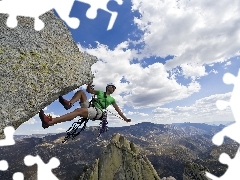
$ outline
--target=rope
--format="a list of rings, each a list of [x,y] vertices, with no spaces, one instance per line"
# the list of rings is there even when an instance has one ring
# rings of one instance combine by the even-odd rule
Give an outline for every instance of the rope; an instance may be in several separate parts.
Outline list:
[[[76,136],[80,134],[81,131],[85,131],[83,130],[86,128],[86,124],[88,121],[88,119],[86,118],[82,118],[77,121],[79,122],[74,122],[70,128],[65,132],[67,132],[67,136],[65,136],[64,140],[61,142],[63,143],[67,141],[68,139],[72,138],[72,140],[75,139]],[[83,122],[84,123],[83,127],[80,129],[80,131],[78,131],[80,126],[81,126]],[[78,121],[81,120],[81,122]]]
[[[84,130],[86,127],[86,123],[87,123],[89,119],[87,118],[82,118],[77,121],[79,122],[74,122],[70,128],[66,131],[67,133],[67,135],[62,142],[63,143],[67,141],[68,139],[72,138],[72,140],[75,139],[76,136],[80,134],[80,132]],[[103,115],[103,119],[101,121],[99,125],[101,126],[100,129],[101,127],[99,134],[97,138],[101,136],[100,135],[108,130],[107,123],[108,125],[107,118],[107,113],[105,114],[102,110]],[[93,99],[89,102],[93,104],[94,99],[103,109],[104,109],[120,119],[122,119],[122,120],[124,119],[116,115],[110,111],[105,108],[102,107],[102,105],[99,101],[99,100],[95,98],[95,94],[92,98]],[[77,133],[77,131],[82,124],[83,123],[84,123],[83,127]],[[91,89],[94,89],[94,85],[91,85]],[[105,106],[106,108],[106,98],[105,100]],[[81,120],[81,122],[78,121]]]
[[[106,110],[115,116],[122,120],[124,120],[124,119],[116,115],[110,111],[109,110],[103,107],[102,106],[102,105],[97,98],[94,97],[95,95],[91,98],[93,99],[104,109]],[[91,85],[91,88],[94,89],[94,85]],[[106,98],[105,100],[105,107],[106,107]],[[102,112],[103,112],[103,111],[102,110]]]
[[[124,120],[124,119],[116,115],[110,111],[106,109],[104,110],[106,110],[115,116],[122,120]]]

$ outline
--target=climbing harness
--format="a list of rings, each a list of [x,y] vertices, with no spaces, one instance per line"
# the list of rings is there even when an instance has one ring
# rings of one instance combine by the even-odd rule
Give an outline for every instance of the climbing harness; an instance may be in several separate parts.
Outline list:
[[[107,111],[111,113],[117,117],[121,119],[121,118],[117,116],[108,110],[106,108],[106,92],[104,93],[105,103],[105,108],[97,98],[95,98],[95,94],[93,95],[91,100],[89,103],[89,107],[93,107],[96,109],[97,113],[93,120],[96,120],[98,115],[99,115],[98,111],[94,105],[94,101],[98,103],[102,108],[103,109],[105,109],[105,111],[102,111],[102,116],[99,118],[97,119],[101,120],[98,130],[100,130],[99,134],[98,134],[97,138],[100,137],[101,134],[108,131],[108,128],[107,123],[108,125],[107,116]],[[89,119],[87,118],[82,118],[77,121],[79,122],[74,122],[70,128],[66,131],[67,133],[67,135],[62,142],[63,143],[67,141],[68,139],[72,138],[72,140],[75,139],[76,136],[80,134],[80,132],[84,130]],[[79,130],[79,127],[84,123],[83,127]],[[94,85],[91,85],[91,89],[94,90]]]

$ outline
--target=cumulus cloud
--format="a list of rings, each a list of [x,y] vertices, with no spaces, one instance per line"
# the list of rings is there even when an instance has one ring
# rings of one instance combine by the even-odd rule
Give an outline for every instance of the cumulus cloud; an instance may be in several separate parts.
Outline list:
[[[184,75],[191,77],[194,76],[203,76],[207,74],[204,65],[227,61],[231,57],[239,55],[239,48],[240,38],[239,34],[240,24],[240,4],[238,0],[234,0],[230,2],[226,0],[216,3],[208,0],[194,1],[183,0],[179,1],[173,0],[164,1],[154,0],[150,2],[147,0],[132,0],[133,5],[132,8],[133,11],[137,11],[142,15],[139,17],[135,17],[134,22],[143,33],[142,37],[139,43],[144,43],[144,49],[139,54],[139,59],[143,59],[143,57],[156,56],[165,57],[169,55],[174,55],[174,58],[166,62],[165,67],[168,71],[178,66],[182,65]],[[189,66],[191,63],[191,69]]]
[[[58,128],[55,130],[59,132],[60,130],[60,132],[65,131],[67,130],[63,128]]]
[[[183,74],[182,72],[182,74],[186,77],[184,78],[192,77],[190,78],[195,79],[197,77],[201,77],[206,75],[209,74],[205,72],[205,67],[203,66],[197,66],[193,64],[194,65],[190,64],[182,64],[180,66],[182,69]]]
[[[229,62],[226,62],[224,66],[228,66],[231,65],[231,61],[227,61]]]
[[[145,117],[149,116],[149,114],[138,112],[134,112],[130,111],[126,114],[131,115],[135,115]]]
[[[165,108],[160,107],[169,103],[187,98],[193,94],[200,91],[201,86],[197,80],[212,73],[216,74],[219,72],[213,67],[217,63],[222,63],[239,54],[239,46],[240,38],[239,34],[240,18],[240,4],[238,0],[234,0],[230,3],[226,0],[216,3],[208,0],[196,1],[189,0],[174,1],[176,0],[163,1],[155,0],[151,1],[143,0],[132,0],[133,5],[131,10],[140,12],[140,16],[134,18],[134,22],[143,33],[139,41],[128,40],[118,44],[115,48],[111,49],[106,45],[98,43],[97,48],[86,48],[78,44],[79,50],[98,57],[99,61],[92,66],[92,71],[95,75],[94,81],[95,89],[105,90],[106,83],[112,82],[118,87],[113,95],[121,109],[125,109],[129,106],[135,109],[159,107],[153,111],[155,120],[163,119],[167,121],[195,121],[227,119],[231,119],[230,111],[219,111],[215,106],[215,98],[221,98],[228,97],[228,94],[220,95],[215,95],[196,101],[194,105],[185,107]],[[147,63],[145,58],[152,56],[159,57],[165,57],[172,54],[173,58],[162,63],[156,63],[146,66]],[[178,75],[190,79],[182,84],[177,80]],[[144,117],[148,114],[136,112],[128,112],[127,115],[136,115]],[[132,44],[137,45],[143,45],[141,49],[130,49]],[[110,114],[110,119],[114,119],[116,124],[123,122]],[[107,108],[115,113],[113,107]],[[229,60],[224,66],[231,65]],[[138,60],[138,63],[133,63],[133,60]],[[211,69],[205,67],[207,66],[212,67]]]
[[[30,131],[34,132],[32,133],[39,134],[47,132],[45,130],[35,129]]]
[[[213,69],[209,72],[209,74],[212,73],[217,74],[219,72],[217,70]]]
[[[57,115],[53,112],[48,112],[50,113],[46,113],[44,114],[49,115],[53,117],[54,118],[59,117],[61,115]]]
[[[86,52],[98,57],[99,61],[92,66],[92,72],[94,72],[96,78],[94,79],[95,89],[100,89],[104,90],[107,83],[111,82],[116,84],[117,88],[113,95],[122,109],[126,105],[132,106],[134,109],[147,108],[164,105],[168,103],[190,97],[192,94],[200,91],[201,86],[196,80],[211,73],[219,73],[214,69],[207,71],[205,65],[213,66],[217,62],[223,62],[234,56],[239,54],[239,45],[240,39],[239,35],[240,17],[240,1],[234,0],[230,3],[226,0],[217,3],[211,3],[207,0],[199,1],[188,1],[184,0],[178,1],[173,0],[165,1],[154,0],[150,2],[146,0],[132,0],[133,5],[131,10],[140,12],[141,16],[134,18],[134,22],[143,33],[142,38],[134,44],[144,44],[144,49],[129,49],[132,40],[122,42],[113,49],[109,49],[108,46],[98,43],[96,48],[85,48],[78,44],[80,51]],[[167,60],[165,64],[161,63],[155,63],[145,67],[141,67],[141,61],[145,61],[144,58],[152,56],[165,57],[169,55],[174,55],[173,59]],[[190,77],[193,80],[187,84],[180,84],[177,80],[178,75],[182,75],[186,78]],[[132,64],[132,60],[138,58],[139,63]],[[125,83],[120,83],[123,78]]]
[[[175,108],[163,108],[159,107],[154,109],[152,112],[155,116],[153,118],[155,122],[161,123],[166,122],[203,122],[224,121],[232,121],[234,120],[230,107],[226,108],[225,110],[221,110],[217,109],[216,105],[216,101],[218,100],[222,100],[229,101],[231,96],[231,92],[229,93],[212,95],[198,100],[196,100],[194,104],[190,106],[178,106]]]
[[[182,99],[188,97],[194,93],[200,91],[200,85],[197,81],[193,81],[186,85],[182,85],[178,83],[174,77],[170,77],[163,64],[161,63],[155,63],[144,68],[138,63],[134,64],[130,63],[135,55],[134,50],[128,49],[124,50],[128,43],[124,42],[117,46],[114,50],[110,50],[107,46],[99,44],[96,49],[90,48],[84,48],[79,44],[79,49],[93,55],[98,57],[99,61],[92,66],[92,71],[96,73],[96,75],[93,84],[95,84],[95,89],[100,89],[104,90],[107,83],[111,82],[115,84],[117,88],[113,95],[121,108],[126,104],[135,108],[136,109],[150,107],[154,107],[157,105],[162,105],[173,101]],[[127,81],[121,84],[123,78]]]
[[[37,123],[36,117],[32,117],[34,118],[31,118],[27,121],[22,124],[26,125],[32,125]]]
[[[223,67],[225,68],[223,69],[227,69],[227,66],[230,66],[232,64],[231,61],[229,61],[225,63]]]
[[[75,93],[80,90],[86,90],[87,86],[88,85],[83,85],[78,88],[72,91]]]

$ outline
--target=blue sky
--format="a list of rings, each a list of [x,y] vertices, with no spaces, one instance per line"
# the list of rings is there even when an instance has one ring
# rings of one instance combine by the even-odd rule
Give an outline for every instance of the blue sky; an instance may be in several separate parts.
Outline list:
[[[79,50],[97,56],[99,61],[91,67],[96,77],[94,81],[95,89],[104,90],[107,83],[115,83],[117,88],[113,95],[126,116],[132,119],[132,123],[127,123],[109,114],[109,127],[127,126],[143,122],[152,122],[158,124],[164,124],[184,122],[213,123],[234,121],[230,108],[222,111],[217,109],[215,103],[217,99],[229,100],[233,86],[224,84],[222,80],[223,75],[228,72],[237,75],[239,68],[239,29],[238,25],[240,8],[238,1],[232,1],[231,5],[227,0],[219,1],[217,6],[213,4],[208,4],[206,0],[199,2],[170,0],[166,2],[155,0],[150,1],[144,0],[124,0],[120,7],[113,0],[107,8],[117,11],[118,15],[112,29],[107,32],[107,27],[111,17],[111,13],[99,10],[96,19],[88,19],[85,14],[90,5],[75,1],[70,16],[80,18],[80,25],[78,29],[69,29],[75,42],[79,45]],[[15,134],[39,134],[65,132],[75,120],[59,124],[44,130],[41,126],[41,122],[37,114],[17,129]],[[56,117],[69,112],[80,106],[77,102],[72,109],[66,111],[57,100],[45,108],[45,113]],[[81,89],[85,90],[85,85],[63,97],[69,100],[77,90]],[[89,121],[88,126],[97,126],[100,121],[94,122]],[[108,107],[110,111],[117,114],[112,107]],[[92,94],[87,94],[90,99]]]

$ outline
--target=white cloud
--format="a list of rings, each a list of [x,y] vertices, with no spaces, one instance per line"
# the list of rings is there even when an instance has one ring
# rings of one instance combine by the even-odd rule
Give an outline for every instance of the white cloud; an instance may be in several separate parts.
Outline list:
[[[195,79],[195,77],[199,77],[207,75],[208,73],[205,72],[205,68],[204,66],[200,66],[193,64],[181,64],[180,67],[181,67],[183,71],[183,75],[187,78],[188,77],[192,77],[190,78]]]
[[[155,122],[161,123],[166,122],[170,123],[175,122],[203,122],[224,121],[230,121],[234,120],[231,110],[229,107],[222,111],[216,108],[216,101],[219,100],[223,100],[228,101],[230,100],[231,92],[229,93],[212,95],[198,100],[192,105],[190,106],[184,106],[180,107],[178,106],[175,108],[161,108],[159,107],[153,110],[154,117],[153,118]]]
[[[78,88],[72,91],[75,93],[80,90],[85,90],[87,87],[87,85],[83,85]]]
[[[134,115],[138,113],[136,112],[134,112],[130,111],[129,110],[128,115]]]
[[[228,66],[231,65],[231,61],[227,61],[229,62],[226,62],[224,66]]]
[[[230,66],[232,64],[231,61],[229,61],[225,63],[223,67],[225,68],[223,69],[227,69],[227,66]]]
[[[140,116],[144,117],[149,116],[148,114],[144,113],[139,113]]]
[[[61,131],[66,131],[66,129],[62,128],[57,128],[56,131],[58,131],[63,132]]]
[[[209,72],[209,74],[212,73],[217,74],[219,72],[217,70],[213,69]]]
[[[51,118],[55,118],[60,116],[61,115],[57,115],[53,112],[48,112],[50,113],[45,113],[45,115],[47,115],[48,116],[49,115],[53,117]]]
[[[176,57],[166,62],[165,67],[168,71],[177,66],[193,63],[192,69],[188,67],[184,67],[183,70],[184,75],[191,77],[192,76],[203,76],[207,73],[203,66],[213,64],[216,62],[222,62],[239,54],[239,48],[240,38],[239,34],[240,24],[238,23],[240,19],[240,4],[238,0],[234,0],[230,2],[226,0],[216,3],[208,0],[194,1],[183,0],[179,1],[173,0],[164,1],[154,0],[150,2],[147,0],[132,0],[133,5],[132,10],[135,11],[139,11],[141,15],[140,18],[135,18],[134,22],[144,33],[140,42],[145,44],[144,49],[140,52],[139,58],[148,57],[152,55],[163,57],[169,55],[173,55]]]
[[[132,112],[130,111],[126,114],[131,115],[135,115],[144,117],[149,116],[149,114],[138,112]]]
[[[30,130],[36,134],[42,134],[40,133],[45,134],[46,132],[46,130],[43,130],[38,129],[34,130]]]
[[[190,97],[192,94],[200,91],[201,86],[197,81],[198,78],[209,75],[211,73],[218,73],[216,69],[206,70],[206,65],[213,67],[216,62],[223,62],[239,53],[239,45],[240,40],[239,33],[240,8],[240,3],[236,0],[230,1],[224,0],[216,4],[208,0],[196,1],[190,1],[184,0],[178,1],[172,0],[166,1],[152,0],[154,1],[140,0],[132,0],[133,4],[132,9],[141,12],[140,18],[135,18],[134,22],[144,33],[140,41],[135,43],[144,43],[144,50],[127,49],[131,40],[120,43],[115,49],[109,49],[107,45],[100,44],[95,48],[84,48],[79,44],[79,50],[98,57],[99,61],[92,66],[92,71],[95,75],[94,81],[95,89],[105,90],[106,84],[110,82],[116,84],[117,88],[113,95],[122,110],[125,104],[136,109],[155,107],[164,105],[168,103]],[[178,107],[174,109],[156,109],[156,111],[162,112],[167,111],[156,115],[172,120],[182,118],[177,114],[180,113],[185,120],[191,118],[193,113],[197,113],[195,106],[201,106],[201,101],[197,101],[196,104],[190,107]],[[141,65],[145,57],[154,56],[165,57],[169,55],[174,55],[174,59],[166,61],[166,64],[159,63],[155,63],[144,68]],[[181,84],[176,80],[178,75],[182,75],[186,78],[190,77],[193,80],[188,84]],[[198,115],[195,119],[206,116],[209,110],[202,107],[198,110],[203,113]],[[145,113],[128,112],[128,115],[148,116]],[[139,63],[135,64],[131,64],[132,60],[138,57]],[[121,83],[123,76],[127,83]],[[114,110],[110,105],[109,110]],[[205,102],[208,99],[201,99]],[[210,107],[215,109],[215,106]]]
[[[22,124],[27,125],[25,124],[29,125],[32,125],[37,123],[36,118],[34,117],[32,118],[31,118],[27,121]]]
[[[82,88],[78,88],[72,91],[74,92],[75,93],[81,89]]]
[[[178,83],[174,78],[175,77],[170,77],[163,64],[159,63],[155,63],[144,68],[139,64],[130,64],[131,61],[135,55],[135,50],[131,50],[129,49],[125,50],[122,48],[127,46],[127,42],[123,42],[117,46],[114,50],[110,50],[107,46],[99,44],[96,49],[92,49],[84,48],[79,45],[79,48],[81,51],[85,51],[90,54],[98,57],[99,61],[92,66],[92,71],[96,72],[96,76],[94,79],[95,89],[100,89],[105,90],[106,83],[113,82],[117,88],[113,95],[121,109],[125,105],[133,106],[135,109],[142,108],[159,106],[173,101],[182,99],[188,97],[194,93],[200,91],[200,84],[194,81],[185,86]],[[124,77],[128,82],[124,83],[121,83],[121,79]],[[125,94],[122,96],[119,94]]]

